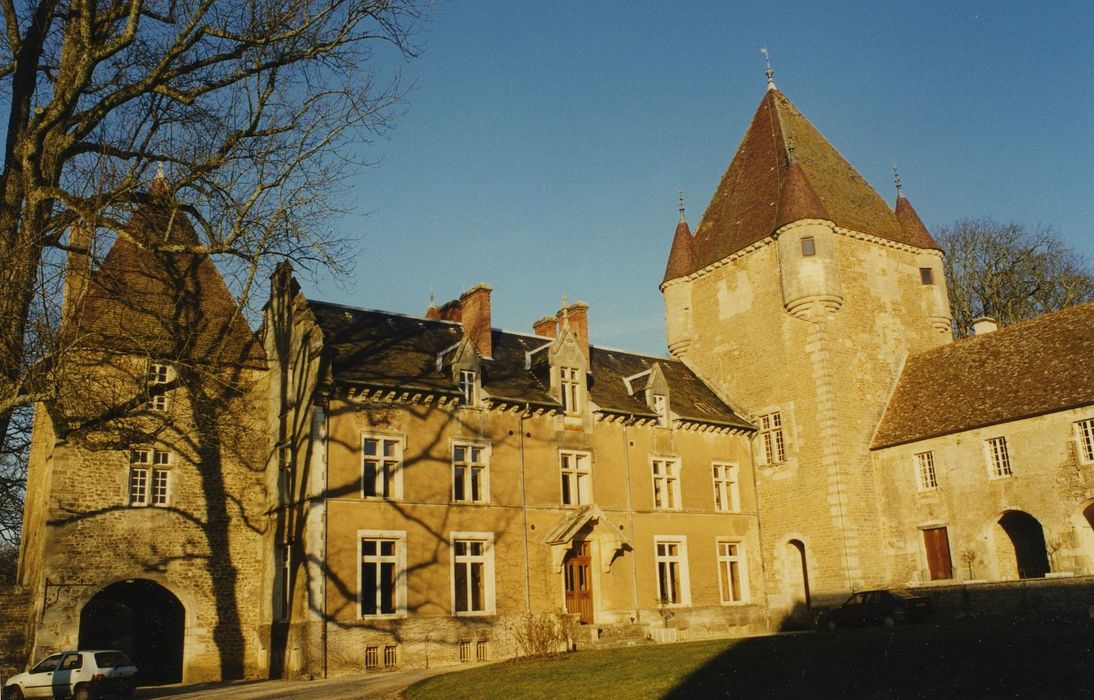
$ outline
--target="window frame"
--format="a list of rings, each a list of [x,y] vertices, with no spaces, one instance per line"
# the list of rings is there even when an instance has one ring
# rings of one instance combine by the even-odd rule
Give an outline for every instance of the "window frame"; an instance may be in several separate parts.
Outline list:
[[[802,257],[816,257],[816,243],[813,236],[803,236],[800,240],[800,248]]]
[[[450,498],[452,503],[475,505],[490,504],[490,493],[489,484],[491,444],[487,442],[468,440],[452,440],[450,448],[450,467],[451,471],[450,490]],[[475,450],[481,451],[481,458],[477,461],[468,457],[461,461],[457,461],[457,452],[460,448],[469,453]],[[474,483],[474,467],[477,463],[480,474],[479,485],[480,498],[475,500],[472,496]],[[460,482],[464,497],[457,498],[457,465],[463,465],[463,478]]]
[[[1078,459],[1081,464],[1087,464],[1094,463],[1094,417],[1082,419],[1074,422],[1074,429],[1076,434],[1077,448],[1077,455]]]
[[[392,619],[407,617],[407,562],[407,534],[405,530],[357,530],[357,620]],[[373,559],[375,563],[381,565],[386,562],[395,564],[395,572],[392,595],[393,605],[393,612],[388,613],[380,612],[370,614],[365,612],[364,570],[365,560],[364,545],[366,541],[394,541],[393,555],[382,555],[378,547]],[[382,593],[379,585],[374,592],[376,597],[374,602],[378,611],[381,609]]]
[[[1009,445],[1006,436],[995,436],[984,441],[990,480],[1009,478],[1013,476],[1013,466],[1009,451]]]
[[[568,366],[559,366],[559,379],[560,397],[564,413],[569,416],[580,415],[582,411],[581,393],[582,393],[579,368]]]
[[[171,468],[174,461],[172,452],[149,447],[130,448],[129,475],[127,486],[128,505],[132,507],[166,507],[170,505],[173,493],[171,474]]]
[[[292,542],[286,542],[277,546],[277,604],[277,608],[274,612],[274,619],[280,621],[286,621],[290,619],[291,588]]]
[[[716,559],[719,581],[719,598],[722,605],[741,605],[748,604],[750,600],[747,559],[747,550],[743,541],[731,538],[716,538]],[[726,581],[733,581],[733,566],[736,562],[736,598],[732,597],[734,592],[731,584],[728,588],[731,598],[726,598],[724,594],[727,590]],[[735,551],[732,555],[727,552],[723,553],[723,547],[733,547]]]
[[[406,441],[405,436],[385,433],[365,433],[361,434],[361,463],[359,495],[362,501],[397,501],[403,499],[403,477]],[[376,463],[373,474],[373,494],[366,494],[367,472],[366,465],[370,462]],[[392,495],[384,495],[383,491],[389,480],[384,477],[388,464],[394,464],[390,479]],[[391,458],[384,454],[384,446],[389,443],[394,445],[396,454]],[[369,455],[366,451],[368,441],[375,441],[378,449],[374,455]]]
[[[592,491],[592,453],[588,451],[559,449],[560,501],[563,506],[572,506],[577,507],[591,504],[593,500]],[[573,458],[575,467],[567,467],[567,458]],[[570,498],[566,498],[569,492]]]
[[[786,459],[786,444],[784,428],[781,411],[777,410],[759,416],[760,429],[758,433],[759,443],[762,453],[760,463],[764,465],[772,465],[784,463]]]
[[[170,398],[164,389],[153,393],[152,387],[167,384],[174,380],[174,369],[171,364],[157,361],[149,361],[146,376],[146,390],[148,394],[148,406],[150,410],[158,412],[166,412],[170,405]]]
[[[479,372],[471,369],[460,369],[459,374],[460,402],[461,407],[476,407],[480,406],[480,383]]]
[[[935,286],[935,277],[933,268],[929,267],[919,267],[920,278],[921,286]]]
[[[937,471],[932,450],[927,450],[913,454],[913,466],[915,470],[915,475],[917,490],[921,492],[928,492],[937,490],[938,486]]]
[[[491,616],[496,614],[496,602],[494,552],[494,533],[478,531],[449,531],[451,615],[455,617],[474,617]],[[482,610],[458,610],[457,605],[457,568],[461,563],[470,566],[478,563],[482,565]],[[470,547],[467,554],[457,555],[457,547],[458,543],[478,543],[483,545],[482,554],[478,555],[470,554]],[[471,588],[474,577],[465,574],[465,580],[468,587],[465,593],[465,600],[469,608],[472,600]]]
[[[670,426],[670,420],[668,402],[668,397],[662,393],[652,393],[652,399],[653,409],[657,416],[657,423],[658,427],[666,428]]]
[[[712,477],[714,492],[714,510],[718,512],[739,513],[741,508],[740,504],[739,481],[740,469],[738,463],[725,461],[713,461],[712,466]]]
[[[650,461],[652,484],[653,508],[657,510],[668,511],[682,511],[681,496],[681,476],[680,461],[679,457],[667,456],[651,456]],[[664,465],[665,471],[658,471],[658,465]],[[666,499],[661,498],[664,492],[668,494]],[[664,504],[663,500],[669,502]]]
[[[690,577],[689,573],[687,551],[687,536],[673,535],[654,535],[654,549],[655,579],[659,604],[669,608],[691,607]],[[664,595],[662,569],[663,565],[671,569],[672,562],[676,563],[677,592],[680,600],[671,601]],[[674,555],[662,554],[661,546],[676,546],[676,551]]]

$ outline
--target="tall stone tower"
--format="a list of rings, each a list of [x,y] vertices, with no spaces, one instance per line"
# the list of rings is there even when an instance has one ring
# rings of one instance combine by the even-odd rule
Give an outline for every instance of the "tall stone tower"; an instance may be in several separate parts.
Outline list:
[[[903,194],[893,210],[769,80],[769,86],[732,161],[693,236],[683,218],[677,227],[663,283],[669,350],[748,413],[760,429],[753,446],[771,607],[804,619],[813,600],[888,581],[886,543],[879,539],[875,480],[868,445],[906,356],[952,340],[941,252]]]
[[[162,178],[155,179],[148,195],[96,270],[88,263],[89,231],[74,228],[58,352],[50,364],[56,394],[36,407],[20,560],[20,582],[34,593],[32,657],[71,648],[118,648],[130,653],[139,668],[143,685],[263,674],[271,604],[265,593],[267,487],[265,466],[269,455],[264,409],[266,358],[210,257],[176,250],[200,244],[196,232]]]

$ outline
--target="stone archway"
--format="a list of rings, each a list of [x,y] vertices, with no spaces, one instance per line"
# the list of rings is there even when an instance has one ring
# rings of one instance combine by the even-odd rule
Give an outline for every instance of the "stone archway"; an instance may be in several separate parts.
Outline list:
[[[998,521],[998,525],[1009,541],[1009,549],[1013,552],[1015,568],[1018,578],[1041,578],[1050,571],[1049,561],[1042,526],[1038,520],[1024,511],[1010,510],[1004,512]]]
[[[158,685],[181,682],[182,677],[183,646],[185,630],[185,609],[177,597],[167,589],[152,581],[141,579],[130,579],[111,584],[100,591],[83,607],[80,618],[79,645],[80,649],[119,649],[129,655],[138,668],[138,684],[143,685]]]

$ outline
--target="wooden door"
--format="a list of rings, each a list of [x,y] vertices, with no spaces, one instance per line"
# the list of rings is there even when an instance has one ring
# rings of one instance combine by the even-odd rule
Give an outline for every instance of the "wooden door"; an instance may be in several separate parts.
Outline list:
[[[568,612],[579,614],[580,622],[591,624],[593,620],[593,610],[590,549],[588,541],[577,541],[569,552],[564,562],[564,574],[566,605]]]
[[[953,578],[947,530],[945,527],[923,529],[926,556],[931,579],[936,580]]]

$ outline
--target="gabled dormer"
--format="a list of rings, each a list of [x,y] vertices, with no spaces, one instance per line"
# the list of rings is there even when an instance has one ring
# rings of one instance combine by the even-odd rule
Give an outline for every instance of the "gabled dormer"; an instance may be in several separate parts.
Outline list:
[[[437,357],[438,370],[448,374],[454,383],[460,390],[460,406],[477,407],[482,406],[482,378],[483,362],[476,343],[470,335],[465,334],[460,341],[439,353]]]
[[[554,341],[547,350],[551,395],[559,400],[566,416],[583,416],[586,412],[588,400],[588,360],[581,347],[579,335],[571,326],[565,315]]]
[[[648,370],[623,378],[628,394],[643,401],[651,411],[657,415],[657,426],[666,428],[671,426],[673,417],[671,407],[669,383],[660,364],[654,361]]]

